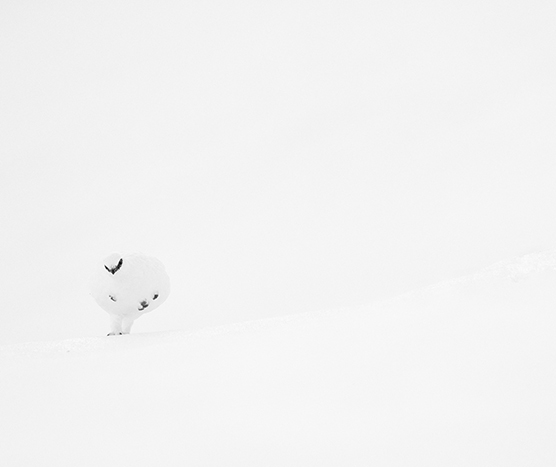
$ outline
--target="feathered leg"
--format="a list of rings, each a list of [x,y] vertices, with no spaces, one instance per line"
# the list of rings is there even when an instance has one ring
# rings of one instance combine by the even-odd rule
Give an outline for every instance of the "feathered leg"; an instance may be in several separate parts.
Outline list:
[[[121,335],[122,333],[122,317],[117,315],[110,315],[110,323],[111,331],[108,335],[108,336]]]
[[[124,317],[122,321],[122,330],[123,334],[129,334],[134,321],[134,318],[128,317]]]

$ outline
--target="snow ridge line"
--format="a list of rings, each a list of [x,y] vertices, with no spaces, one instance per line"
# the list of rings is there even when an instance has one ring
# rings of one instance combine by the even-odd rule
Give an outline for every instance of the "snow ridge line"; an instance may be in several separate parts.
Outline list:
[[[0,346],[0,356],[33,355],[45,354],[62,355],[69,353],[84,353],[97,351],[128,350],[138,347],[171,344],[178,341],[203,339],[209,337],[260,331],[277,324],[284,325],[296,323],[307,323],[317,318],[328,318],[344,314],[355,314],[385,307],[418,295],[423,295],[441,289],[477,281],[495,279],[509,279],[515,282],[523,280],[532,274],[549,270],[556,270],[556,248],[551,250],[523,255],[509,260],[500,261],[477,272],[453,279],[449,279],[404,293],[395,297],[350,308],[327,309],[245,321],[206,328],[194,331],[179,330],[149,333],[140,333],[113,338],[99,337],[84,337],[53,341],[29,342]]]

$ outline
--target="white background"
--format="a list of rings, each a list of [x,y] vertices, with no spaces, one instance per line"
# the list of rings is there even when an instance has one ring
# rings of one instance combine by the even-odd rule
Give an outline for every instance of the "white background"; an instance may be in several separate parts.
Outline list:
[[[550,1],[507,2],[295,1],[24,2],[4,0],[0,8],[0,343],[105,334],[109,319],[87,294],[90,264],[114,251],[152,253],[166,264],[174,290],[164,307],[135,324],[134,331],[190,329],[275,315],[362,304],[469,271],[515,255],[552,247],[555,239],[556,150],[556,5]]]

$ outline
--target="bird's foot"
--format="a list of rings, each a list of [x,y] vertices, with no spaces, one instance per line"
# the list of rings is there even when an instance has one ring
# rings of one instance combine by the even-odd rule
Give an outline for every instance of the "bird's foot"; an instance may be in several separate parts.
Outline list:
[[[107,336],[123,335],[123,333],[121,332],[117,333],[111,332],[112,333],[108,333]]]

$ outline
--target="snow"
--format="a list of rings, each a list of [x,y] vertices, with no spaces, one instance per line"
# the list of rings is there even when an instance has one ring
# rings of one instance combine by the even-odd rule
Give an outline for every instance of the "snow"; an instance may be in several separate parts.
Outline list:
[[[91,2],[2,2],[0,9],[0,222],[0,465],[76,466],[206,465],[555,466],[554,288],[556,221],[554,214],[556,133],[555,6],[543,0],[494,2],[378,1],[185,2],[165,0],[140,5],[123,0]],[[88,295],[87,280],[92,265],[110,251],[145,251],[163,260],[174,287],[163,307],[135,324],[133,335],[105,338],[106,316]],[[520,257],[485,269],[490,263]]]
[[[0,436],[2,465],[113,466],[185,465],[414,466],[546,466],[555,465],[556,403],[556,339],[556,291],[555,250],[495,265],[476,274],[441,283],[363,308],[315,312],[192,331],[144,333],[108,338],[85,338],[1,346]]]

